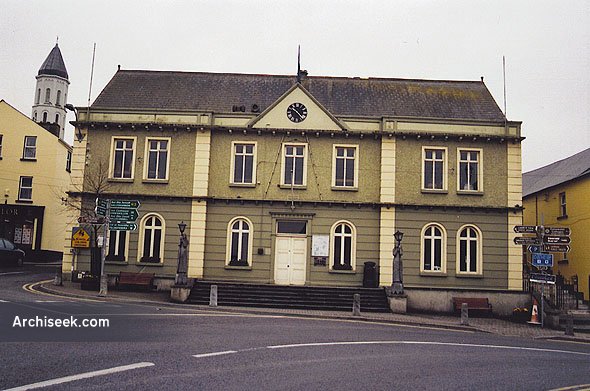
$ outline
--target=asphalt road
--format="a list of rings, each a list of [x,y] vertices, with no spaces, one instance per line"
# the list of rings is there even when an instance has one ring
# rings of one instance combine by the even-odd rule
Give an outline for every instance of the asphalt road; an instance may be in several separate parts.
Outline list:
[[[209,390],[320,390],[343,389],[349,390],[418,389],[544,390],[590,383],[590,345],[504,337],[488,334],[348,321],[225,313],[177,306],[159,306],[110,301],[106,302],[67,299],[35,294],[21,289],[26,283],[52,278],[54,270],[27,265],[23,270],[0,269],[0,390],[40,383],[50,390],[76,389]],[[14,324],[17,317],[21,324],[23,319],[63,320],[108,320],[108,327],[21,327]]]

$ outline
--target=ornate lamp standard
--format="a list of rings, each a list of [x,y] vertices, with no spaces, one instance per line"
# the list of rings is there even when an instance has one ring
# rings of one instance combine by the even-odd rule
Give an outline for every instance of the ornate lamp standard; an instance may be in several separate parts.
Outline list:
[[[392,286],[393,294],[400,295],[404,295],[403,282],[403,268],[402,259],[403,251],[401,245],[401,243],[404,233],[398,230],[393,234],[396,242],[393,252],[394,259],[393,260],[393,282]]]
[[[183,221],[178,224],[180,234],[178,256],[178,262],[176,278],[175,283],[177,285],[187,285],[188,257],[188,253],[187,249],[188,245],[188,241],[187,237],[184,233],[187,225]]]

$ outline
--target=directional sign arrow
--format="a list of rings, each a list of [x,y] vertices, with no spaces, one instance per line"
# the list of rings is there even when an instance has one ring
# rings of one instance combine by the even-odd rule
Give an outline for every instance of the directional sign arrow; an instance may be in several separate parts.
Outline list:
[[[571,232],[570,228],[566,227],[545,227],[544,232],[547,235],[568,236],[572,233]]]
[[[527,248],[528,252],[533,253],[537,253],[541,252],[541,248],[542,249],[540,245],[529,245]]]
[[[136,221],[138,217],[138,213],[136,209],[129,209],[111,208],[109,211],[109,217],[111,221],[132,222]]]
[[[536,226],[526,225],[516,225],[513,230],[514,230],[515,233],[532,233],[532,234],[536,233]]]
[[[517,245],[538,245],[540,244],[539,240],[535,237],[515,237],[514,239],[514,243]]]
[[[114,231],[126,231],[137,230],[137,224],[133,223],[109,223],[109,230]]]
[[[111,208],[127,208],[136,209],[140,207],[140,201],[138,200],[110,200],[110,204]]]
[[[553,244],[568,244],[571,242],[571,238],[568,236],[545,236],[543,237],[543,241],[544,243]]]
[[[543,251],[550,252],[570,252],[571,247],[569,245],[563,244],[543,244]]]

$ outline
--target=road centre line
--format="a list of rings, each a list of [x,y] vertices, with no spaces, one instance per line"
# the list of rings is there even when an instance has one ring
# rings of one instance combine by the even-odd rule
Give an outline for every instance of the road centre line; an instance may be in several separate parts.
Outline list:
[[[225,355],[230,354],[234,354],[239,352],[234,350],[228,350],[230,351],[225,351],[208,353],[193,355],[193,357],[198,358],[210,357],[215,356]]]
[[[277,345],[267,346],[268,349],[276,349],[302,347],[332,346],[345,345],[371,345],[378,344],[423,345],[453,346],[460,347],[471,347],[497,349],[521,350],[530,351],[571,354],[578,355],[590,356],[590,353],[563,350],[539,348],[521,347],[517,346],[497,345],[472,344],[464,343],[432,342],[426,341],[353,341],[349,342],[340,342],[318,343],[291,344],[285,345]]]
[[[79,380],[121,372],[136,369],[138,369],[153,366],[156,364],[149,362],[141,362],[137,363],[100,370],[83,373],[49,380],[30,384],[8,389],[3,391],[17,391],[28,390],[56,385]]]
[[[24,274],[24,272],[2,272],[4,273],[0,273],[0,276],[7,275],[22,274]]]

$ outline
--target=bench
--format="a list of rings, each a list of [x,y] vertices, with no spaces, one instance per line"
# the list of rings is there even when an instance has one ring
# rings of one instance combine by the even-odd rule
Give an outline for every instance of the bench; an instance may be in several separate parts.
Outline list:
[[[117,287],[126,286],[139,287],[151,290],[153,286],[153,281],[155,277],[155,273],[140,273],[124,272],[120,272],[117,283]]]
[[[474,310],[483,312],[492,313],[492,307],[487,298],[478,298],[456,297],[452,297],[455,312],[461,312],[462,303],[467,303],[468,309],[470,310]]]

